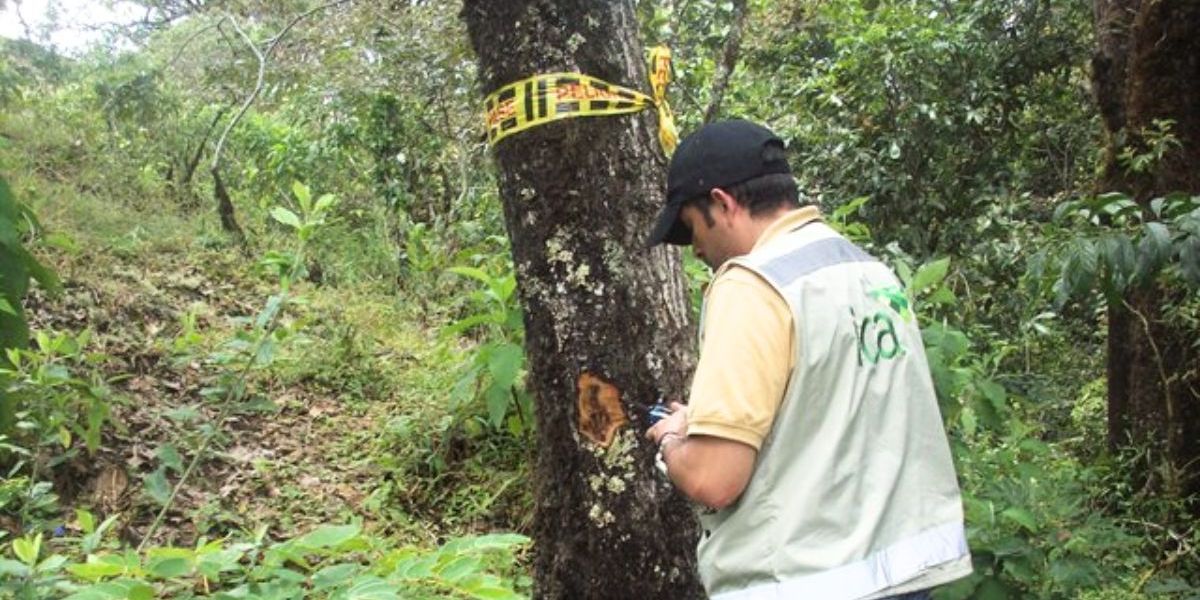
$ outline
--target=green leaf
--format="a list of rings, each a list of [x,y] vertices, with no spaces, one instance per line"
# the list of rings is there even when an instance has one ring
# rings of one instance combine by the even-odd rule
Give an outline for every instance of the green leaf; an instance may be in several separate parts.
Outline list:
[[[184,467],[182,457],[173,445],[164,443],[159,446],[156,450],[156,457],[163,466],[176,472],[182,474]]]
[[[1038,530],[1036,518],[1028,510],[1018,507],[1010,507],[1001,512],[1001,517],[1005,518],[1019,525],[1027,531],[1034,534]]]
[[[1095,246],[1089,239],[1077,238],[1066,248],[1066,258],[1063,264],[1060,279],[1065,284],[1061,292],[1065,292],[1065,297],[1060,297],[1063,302],[1070,297],[1078,297],[1091,290],[1097,276],[1099,263]]]
[[[993,577],[987,577],[976,589],[972,597],[975,600],[1008,600],[1021,596],[1016,591],[1003,582]]]
[[[271,211],[271,216],[277,221],[285,225],[287,225],[295,229],[299,229],[301,226],[301,221],[298,215],[286,208],[281,206],[276,206]]]
[[[990,379],[982,378],[975,381],[975,385],[980,394],[989,401],[992,407],[997,413],[1001,413],[1007,409],[1007,392],[1002,385]]]
[[[67,562],[68,558],[60,554],[55,554],[48,557],[36,566],[36,571],[42,574],[53,574],[60,570]]]
[[[1180,269],[1188,283],[1194,287],[1200,287],[1200,238],[1190,237],[1181,245],[1179,252],[1180,263]]]
[[[959,416],[960,421],[964,434],[968,437],[973,437],[977,430],[977,420],[973,409],[969,406],[962,409]]]
[[[507,388],[512,386],[521,368],[524,364],[524,352],[522,347],[516,344],[503,343],[492,346],[488,355],[488,370],[495,384]]]
[[[483,570],[483,564],[480,558],[476,556],[460,556],[451,560],[444,565],[436,569],[438,576],[445,580],[453,582]]]
[[[421,556],[419,557],[414,557],[398,562],[394,570],[393,575],[402,579],[408,580],[423,579],[433,576],[433,568],[436,562],[436,556]]]
[[[167,557],[151,560],[147,566],[148,572],[152,575],[159,578],[166,579],[180,577],[189,574],[192,570],[192,561],[183,557]]]
[[[362,566],[356,563],[342,563],[325,567],[316,572],[312,577],[312,582],[315,590],[322,590],[328,588],[337,586],[342,584],[356,575],[362,570]]]
[[[28,536],[13,540],[12,545],[13,551],[17,558],[30,567],[34,566],[37,562],[40,553],[40,549],[42,541],[42,534],[35,536]]]
[[[156,595],[154,588],[142,582],[130,579],[124,579],[115,581],[96,584],[80,590],[63,600],[152,600]]]
[[[93,556],[89,556],[86,564],[72,564],[67,567],[68,571],[80,578],[91,581],[96,581],[103,578],[121,575],[125,572],[125,566],[112,562],[102,561]]]
[[[324,194],[318,198],[315,207],[314,212],[319,214],[324,212],[335,204],[336,197],[331,194]]]
[[[917,271],[912,280],[911,286],[912,292],[919,292],[930,286],[940,283],[946,278],[950,264],[950,258],[947,257],[928,263],[923,264]]]
[[[479,281],[490,287],[494,278],[482,270],[474,267],[462,266],[455,266],[447,269],[448,272],[463,276],[469,277]]]
[[[296,539],[296,546],[307,549],[315,549],[339,546],[358,537],[361,531],[361,526],[355,523],[337,526],[323,526]]]
[[[471,597],[483,600],[519,600],[525,597],[511,590],[501,587],[483,586],[467,590]]]
[[[170,497],[171,490],[171,486],[166,477],[164,467],[160,467],[147,476],[144,481],[144,488],[147,494],[154,500],[161,505],[165,505]]]
[[[365,576],[356,580],[346,593],[347,600],[393,600],[399,597],[396,592],[396,586],[382,579],[372,576]]]
[[[476,326],[487,324],[495,324],[500,325],[504,324],[505,315],[494,312],[489,313],[473,315],[446,326],[442,329],[441,333],[446,336],[457,335]]]
[[[255,327],[260,329],[264,327],[275,318],[283,304],[284,297],[279,294],[274,294],[269,297],[263,309],[257,316],[255,322]]]
[[[85,534],[89,534],[95,532],[95,518],[93,514],[84,509],[76,509],[75,513],[77,522],[79,523],[80,528]]]
[[[292,185],[292,190],[294,195],[305,213],[311,212],[311,189],[306,185],[299,181],[294,181]]]
[[[527,545],[531,542],[531,538],[520,534],[512,533],[495,533],[483,535],[462,538],[465,547],[479,551],[502,550]]]
[[[1171,258],[1171,234],[1167,225],[1161,222],[1153,221],[1143,224],[1137,252],[1138,257],[1137,274],[1138,280],[1147,281]]]
[[[30,576],[31,571],[30,567],[24,563],[8,559],[0,558],[0,580],[10,577],[17,577],[21,578]]]
[[[504,387],[494,383],[488,387],[485,393],[485,398],[488,415],[488,422],[494,428],[498,428],[503,424],[504,418],[512,401],[512,394],[511,387]]]

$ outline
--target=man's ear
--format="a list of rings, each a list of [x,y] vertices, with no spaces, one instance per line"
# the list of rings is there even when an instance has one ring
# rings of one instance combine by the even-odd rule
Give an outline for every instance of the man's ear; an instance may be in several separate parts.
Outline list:
[[[735,198],[723,189],[717,188],[713,188],[710,192],[710,199],[712,207],[717,209],[718,214],[729,216],[733,216],[741,207]]]

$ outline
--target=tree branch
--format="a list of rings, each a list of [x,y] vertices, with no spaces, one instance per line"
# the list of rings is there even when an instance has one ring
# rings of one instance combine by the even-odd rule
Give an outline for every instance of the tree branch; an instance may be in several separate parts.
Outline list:
[[[738,61],[742,36],[747,14],[747,0],[732,0],[732,21],[729,32],[724,45],[722,55],[714,81],[709,105],[705,111],[704,122],[708,123],[714,120],[719,116],[724,93]]]

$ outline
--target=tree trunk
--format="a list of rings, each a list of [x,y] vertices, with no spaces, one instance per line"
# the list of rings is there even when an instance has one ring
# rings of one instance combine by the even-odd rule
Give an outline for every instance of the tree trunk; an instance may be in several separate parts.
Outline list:
[[[1099,191],[1117,190],[1131,194],[1142,206],[1170,192],[1200,193],[1200,98],[1200,4],[1192,0],[1094,0],[1094,13],[1097,29],[1097,52],[1093,60],[1093,86],[1107,134],[1103,168],[1099,181]],[[1150,448],[1173,466],[1164,482],[1167,491],[1182,494],[1200,494],[1200,374],[1196,371],[1200,356],[1192,342],[1200,332],[1193,326],[1169,317],[1169,307],[1187,300],[1187,292],[1158,284],[1151,289],[1132,290],[1120,305],[1109,306],[1108,368],[1109,444],[1114,448],[1131,443]],[[1154,127],[1157,120],[1173,120],[1171,132],[1179,141],[1149,171],[1133,174],[1116,158],[1125,148],[1141,154],[1148,149],[1146,131]]]
[[[219,167],[215,166],[210,170],[214,180],[214,195],[217,201],[220,220],[223,229],[232,236],[239,245],[244,246],[246,241],[245,234],[238,224],[236,218],[235,209],[227,190],[220,176]]]
[[[643,438],[646,411],[659,395],[680,399],[694,356],[679,252],[664,247],[646,251],[643,244],[663,196],[663,161],[658,145],[652,110],[633,115],[568,119],[537,127],[499,141],[494,153],[525,319],[530,388],[536,404],[538,446],[535,470],[535,595],[540,598],[703,598],[695,571],[696,525],[687,504],[652,466],[654,450]],[[649,88],[631,0],[596,2],[581,0],[467,0],[462,13],[480,64],[480,80],[485,93],[534,74],[574,70],[638,90]]]

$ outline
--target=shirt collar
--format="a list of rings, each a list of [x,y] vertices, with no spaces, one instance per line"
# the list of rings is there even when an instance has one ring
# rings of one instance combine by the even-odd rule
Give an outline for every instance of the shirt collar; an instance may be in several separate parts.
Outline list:
[[[762,232],[753,247],[752,251],[759,249],[772,240],[777,238],[785,233],[798,228],[810,222],[821,218],[820,209],[815,206],[805,206],[786,213],[777,219]]]

